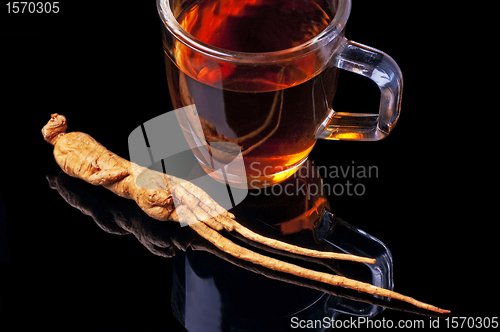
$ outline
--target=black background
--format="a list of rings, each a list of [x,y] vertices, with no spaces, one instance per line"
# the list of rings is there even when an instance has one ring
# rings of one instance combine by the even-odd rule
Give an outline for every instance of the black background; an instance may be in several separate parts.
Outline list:
[[[161,46],[160,26],[154,0],[130,2],[61,2],[59,14],[8,14],[4,3],[0,9],[0,98],[2,141],[0,228],[0,329],[19,330],[29,328],[96,331],[181,331],[170,313],[170,269],[168,260],[151,254],[132,236],[118,236],[105,233],[88,217],[64,203],[58,194],[49,188],[45,176],[59,172],[50,147],[42,138],[40,130],[54,111],[67,116],[71,131],[86,131],[118,155],[128,156],[127,137],[140,124],[171,109]],[[469,119],[466,104],[470,96],[463,87],[468,69],[455,66],[456,59],[467,57],[467,52],[454,40],[458,32],[446,21],[456,15],[448,10],[439,13],[423,10],[424,4],[395,1],[354,1],[346,32],[346,38],[386,51],[399,64],[405,78],[401,118],[389,137],[379,142],[349,142],[319,141],[310,156],[316,165],[348,165],[378,166],[378,178],[359,180],[367,188],[364,196],[331,196],[332,212],[383,241],[393,253],[395,290],[452,311],[450,317],[498,317],[498,291],[495,267],[497,253],[495,216],[486,214],[487,207],[494,203],[495,187],[479,177],[486,174],[493,177],[495,169],[494,155],[487,145],[477,144],[470,139],[482,133]],[[336,110],[376,110],[378,103],[377,91],[369,81],[350,74],[341,74],[336,103]],[[421,318],[411,314],[387,310],[378,319],[394,320]],[[481,198],[490,195],[491,202]]]

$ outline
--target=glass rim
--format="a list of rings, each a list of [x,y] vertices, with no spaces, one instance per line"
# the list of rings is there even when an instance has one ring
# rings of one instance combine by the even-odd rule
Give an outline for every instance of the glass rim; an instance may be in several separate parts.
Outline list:
[[[291,60],[295,58],[304,56],[329,43],[336,38],[344,28],[350,13],[351,7],[351,0],[338,0],[338,9],[329,25],[321,32],[313,38],[302,44],[291,48],[269,52],[245,52],[233,51],[213,46],[203,42],[187,32],[178,22],[173,13],[169,4],[170,0],[157,0],[157,9],[161,20],[165,27],[175,38],[186,46],[208,56],[216,58],[224,61],[242,63],[271,63]]]

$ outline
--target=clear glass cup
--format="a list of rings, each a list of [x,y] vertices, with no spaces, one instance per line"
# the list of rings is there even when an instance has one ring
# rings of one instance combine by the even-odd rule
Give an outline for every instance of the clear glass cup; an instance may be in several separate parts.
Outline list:
[[[260,188],[276,184],[291,176],[306,160],[317,139],[371,141],[385,138],[394,127],[399,117],[403,82],[401,72],[397,64],[384,52],[346,39],[344,34],[351,7],[351,0],[318,0],[310,2],[285,0],[260,1],[256,0],[157,0],[158,11],[163,24],[163,40],[170,95],[175,108],[185,110],[178,118],[185,136],[198,160],[207,173],[220,181],[241,187]],[[357,113],[335,112],[332,108],[340,68],[368,77],[379,86],[381,94],[379,113]]]

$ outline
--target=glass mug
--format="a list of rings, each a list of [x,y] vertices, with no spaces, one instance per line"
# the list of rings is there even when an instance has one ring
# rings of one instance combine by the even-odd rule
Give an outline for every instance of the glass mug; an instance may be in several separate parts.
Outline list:
[[[345,27],[351,8],[351,0],[157,0],[158,11],[163,24],[163,41],[169,90],[174,108],[184,110],[178,119],[185,136],[202,167],[215,179],[239,187],[260,188],[279,183],[292,175],[306,160],[317,139],[371,141],[385,138],[394,127],[399,117],[403,80],[399,67],[389,56],[378,50],[348,40],[344,37]],[[335,112],[332,108],[340,68],[368,77],[379,86],[381,93],[379,114]]]

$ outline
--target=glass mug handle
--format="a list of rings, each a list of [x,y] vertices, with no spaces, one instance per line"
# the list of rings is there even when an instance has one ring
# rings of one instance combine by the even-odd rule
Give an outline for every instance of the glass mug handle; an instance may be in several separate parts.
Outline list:
[[[390,56],[379,50],[343,38],[339,47],[340,50],[333,60],[336,67],[367,77],[376,83],[379,87],[381,94],[379,114],[339,112],[332,111],[329,116],[320,127],[315,137],[330,140],[373,141],[379,140],[387,136],[394,127],[399,117],[403,83],[402,74],[399,67]]]

